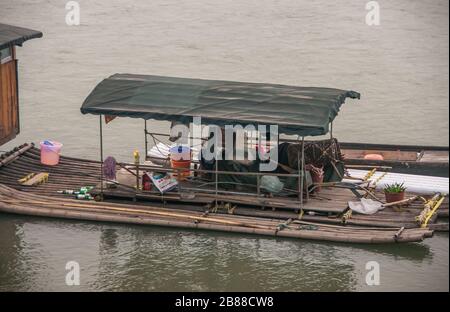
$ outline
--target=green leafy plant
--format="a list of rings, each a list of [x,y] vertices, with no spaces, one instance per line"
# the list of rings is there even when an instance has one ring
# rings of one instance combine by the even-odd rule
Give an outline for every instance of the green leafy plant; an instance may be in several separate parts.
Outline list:
[[[395,183],[391,184],[387,184],[383,189],[385,193],[401,193],[405,191],[406,190],[406,186],[405,188],[404,183]]]

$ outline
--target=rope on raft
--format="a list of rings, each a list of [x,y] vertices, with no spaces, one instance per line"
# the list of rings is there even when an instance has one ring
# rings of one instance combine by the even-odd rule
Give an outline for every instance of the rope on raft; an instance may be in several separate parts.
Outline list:
[[[444,200],[446,196],[439,193],[436,193],[432,198],[425,203],[424,208],[421,212],[416,218],[416,221],[420,224],[421,228],[426,228],[428,225],[428,223],[432,217],[439,208]]]

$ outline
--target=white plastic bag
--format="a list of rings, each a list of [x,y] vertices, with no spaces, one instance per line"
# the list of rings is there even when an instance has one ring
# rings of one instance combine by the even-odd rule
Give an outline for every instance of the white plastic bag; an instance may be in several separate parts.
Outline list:
[[[371,199],[361,198],[359,202],[351,201],[348,202],[349,208],[354,211],[363,214],[373,214],[380,210],[384,208],[380,202]]]

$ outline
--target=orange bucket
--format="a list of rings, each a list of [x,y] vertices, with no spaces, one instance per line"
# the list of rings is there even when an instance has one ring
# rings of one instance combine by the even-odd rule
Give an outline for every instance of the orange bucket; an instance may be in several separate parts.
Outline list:
[[[373,160],[375,161],[384,160],[384,157],[380,154],[366,154],[364,157],[365,160]]]
[[[173,174],[173,176],[177,177],[177,180],[183,180],[190,175],[190,169],[191,161],[189,160],[174,160],[172,159],[170,160],[171,164],[171,168],[174,169],[188,169],[186,170],[176,170]]]

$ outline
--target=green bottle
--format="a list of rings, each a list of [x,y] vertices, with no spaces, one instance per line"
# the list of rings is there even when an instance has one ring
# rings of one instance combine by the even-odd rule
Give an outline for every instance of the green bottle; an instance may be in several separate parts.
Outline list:
[[[87,200],[91,200],[94,198],[89,194],[78,194],[77,196],[76,194],[76,199]]]
[[[79,194],[86,194],[90,192],[93,188],[92,186],[84,186],[86,187],[81,187],[79,191]]]

